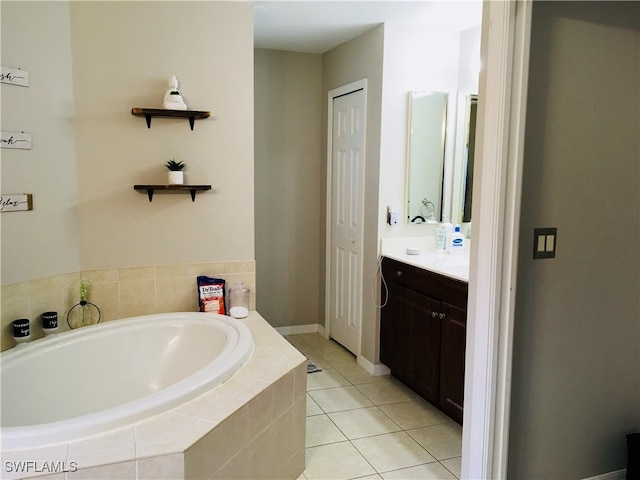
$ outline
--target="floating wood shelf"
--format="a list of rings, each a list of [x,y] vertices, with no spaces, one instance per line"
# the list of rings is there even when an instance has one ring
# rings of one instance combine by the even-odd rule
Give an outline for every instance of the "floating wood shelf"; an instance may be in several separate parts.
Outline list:
[[[134,185],[134,189],[141,192],[146,192],[148,196],[149,202],[151,202],[155,191],[170,193],[185,193],[189,192],[193,203],[195,200],[196,192],[210,190],[212,185]]]
[[[210,111],[180,110],[175,110],[161,109],[147,108],[133,107],[131,111],[131,115],[145,117],[148,128],[150,128],[152,117],[179,118],[188,118],[191,130],[193,131],[195,119],[204,119],[210,116]]]

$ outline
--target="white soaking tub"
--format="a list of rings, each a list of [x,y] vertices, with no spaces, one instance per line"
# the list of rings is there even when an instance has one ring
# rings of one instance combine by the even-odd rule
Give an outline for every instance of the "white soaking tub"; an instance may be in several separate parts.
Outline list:
[[[69,442],[132,424],[189,401],[227,379],[249,359],[254,349],[253,334],[243,322],[225,316],[208,313],[171,313],[137,317],[90,326],[41,339],[2,353],[1,361],[2,413],[2,450],[31,449],[62,442]]]

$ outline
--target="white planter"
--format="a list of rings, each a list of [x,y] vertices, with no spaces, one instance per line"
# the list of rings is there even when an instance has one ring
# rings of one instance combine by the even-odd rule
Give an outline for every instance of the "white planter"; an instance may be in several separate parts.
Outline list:
[[[184,172],[180,171],[169,171],[168,174],[168,183],[171,185],[182,185],[184,182]]]

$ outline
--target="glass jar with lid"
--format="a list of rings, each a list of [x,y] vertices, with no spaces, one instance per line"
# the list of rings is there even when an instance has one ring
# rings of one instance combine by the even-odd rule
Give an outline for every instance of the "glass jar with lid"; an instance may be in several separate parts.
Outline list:
[[[241,281],[237,281],[229,290],[229,313],[231,317],[238,318],[244,318],[248,316],[249,308],[250,290]]]

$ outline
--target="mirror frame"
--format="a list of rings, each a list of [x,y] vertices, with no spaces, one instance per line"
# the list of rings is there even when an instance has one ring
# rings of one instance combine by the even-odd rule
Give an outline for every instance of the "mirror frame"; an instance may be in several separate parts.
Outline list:
[[[433,224],[440,221],[445,205],[446,191],[444,181],[449,149],[448,142],[451,105],[451,99],[452,95],[448,92],[438,91],[408,91],[406,159],[405,186],[405,223],[409,225],[417,225],[427,223]],[[415,99],[430,95],[437,95],[444,99],[441,124],[441,137],[439,150],[440,162],[436,165],[438,177],[437,181],[438,185],[437,199],[429,199],[425,197],[422,201],[423,205],[418,208],[418,214],[415,209],[411,213],[411,187],[412,177],[416,175],[415,167],[417,159],[412,157],[414,150],[414,130],[417,124],[414,117],[415,111]],[[424,219],[424,221],[413,222],[411,217]],[[429,212],[429,205],[424,203],[426,200],[434,208]],[[435,113],[439,115],[440,111]]]
[[[463,225],[472,222],[470,218],[468,222],[463,222],[463,210],[465,199],[465,191],[467,158],[466,151],[469,132],[470,97],[478,97],[478,88],[475,86],[459,89],[457,97],[455,137],[455,151],[453,163],[453,169],[451,174],[450,195],[451,200],[449,213],[451,223]]]

